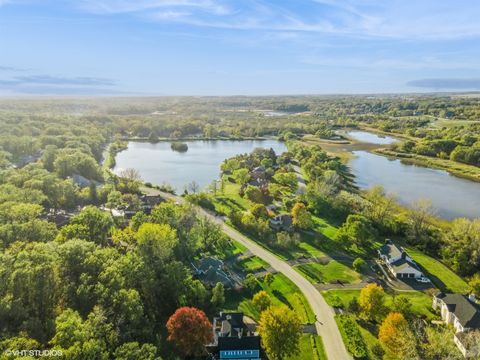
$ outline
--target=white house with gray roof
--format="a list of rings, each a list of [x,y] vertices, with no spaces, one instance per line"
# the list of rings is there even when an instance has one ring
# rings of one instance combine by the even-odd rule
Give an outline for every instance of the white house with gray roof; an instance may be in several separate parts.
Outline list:
[[[413,260],[406,252],[403,248],[393,244],[388,238],[382,247],[378,251],[379,256],[381,260],[383,260],[385,264],[394,277],[402,279],[405,278],[413,278],[417,279],[425,277],[423,273],[417,264]]]
[[[438,293],[433,298],[433,308],[439,310],[442,318],[446,324],[451,324],[455,331],[454,342],[465,357],[475,357],[480,356],[480,306],[476,304],[474,299],[461,294],[450,294]]]

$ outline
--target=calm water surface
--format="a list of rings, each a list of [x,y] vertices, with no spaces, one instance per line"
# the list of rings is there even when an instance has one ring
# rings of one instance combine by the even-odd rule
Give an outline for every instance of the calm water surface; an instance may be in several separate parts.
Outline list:
[[[349,131],[345,134],[353,139],[361,142],[374,144],[385,145],[393,144],[399,140],[392,137],[380,135],[364,131],[359,131],[355,130],[353,131]]]
[[[122,169],[133,168],[138,170],[145,181],[155,184],[161,184],[166,183],[171,185],[179,192],[183,191],[186,185],[194,181],[203,188],[210,184],[219,177],[221,163],[227,158],[240,154],[249,152],[258,147],[273,148],[277,155],[287,150],[285,144],[276,140],[250,140],[236,141],[218,140],[216,141],[192,141],[186,142],[189,148],[187,152],[181,153],[170,150],[171,142],[160,142],[155,144],[138,142],[130,142],[127,150],[119,153],[116,158],[116,165],[114,172],[119,173]]]
[[[427,198],[431,200],[433,206],[437,211],[438,216],[448,219],[460,217],[475,218],[480,217],[480,183],[475,182],[450,175],[447,171],[427,168],[403,163],[399,160],[393,160],[383,156],[377,155],[364,151],[354,151],[355,158],[348,163],[356,179],[357,185],[363,189],[369,188],[374,185],[382,185],[388,193],[395,193],[402,204],[409,205],[421,198]]]

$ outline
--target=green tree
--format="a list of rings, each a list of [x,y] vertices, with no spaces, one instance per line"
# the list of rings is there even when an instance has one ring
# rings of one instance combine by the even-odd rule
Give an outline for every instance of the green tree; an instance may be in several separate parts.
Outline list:
[[[306,230],[312,228],[313,224],[312,216],[303,203],[296,203],[293,207],[291,213],[293,220],[293,225],[301,229]]]
[[[74,237],[91,241],[101,245],[106,245],[109,234],[110,234],[113,223],[112,217],[106,212],[92,206],[88,206],[82,210],[79,214],[71,219],[71,224],[80,226],[85,228],[87,233],[85,239],[81,233]]]
[[[257,288],[258,284],[258,282],[254,274],[250,273],[248,274],[247,274],[244,280],[244,284],[252,293]]]
[[[361,258],[357,258],[353,261],[352,265],[353,267],[357,272],[362,270],[363,269],[367,266],[366,262]]]
[[[212,290],[212,293],[211,302],[214,307],[220,307],[224,305],[225,301],[224,286],[222,283],[218,282]]]
[[[265,199],[264,196],[261,191],[258,187],[249,185],[245,190],[244,192],[244,196],[251,201],[255,203],[264,203]]]
[[[261,337],[262,345],[270,359],[275,360],[279,360],[288,356],[292,356],[299,353],[299,343],[302,330],[301,322],[297,314],[284,305],[279,307],[270,307],[262,313],[259,321],[258,332]]]
[[[128,342],[130,343],[125,343],[118,347],[117,348],[114,353],[114,358],[117,360],[161,360],[161,357],[157,356],[156,357],[157,349],[154,345],[150,344],[143,344],[141,345],[137,342]]]
[[[242,185],[249,181],[250,177],[248,169],[244,168],[239,168],[241,169],[234,170],[232,175],[235,180],[238,184]]]
[[[348,244],[354,244],[358,246],[364,246],[368,243],[374,240],[376,236],[376,230],[368,219],[361,215],[354,215],[350,214],[347,218],[346,222],[341,226],[336,235],[337,239]]]
[[[178,242],[176,231],[166,224],[161,225],[149,223],[143,223],[137,231],[136,238],[141,254],[148,258],[155,258],[159,260],[164,261],[172,257],[174,248]]]
[[[262,290],[258,292],[254,295],[252,299],[252,303],[254,306],[260,313],[266,310],[271,304],[271,299],[267,292]]]

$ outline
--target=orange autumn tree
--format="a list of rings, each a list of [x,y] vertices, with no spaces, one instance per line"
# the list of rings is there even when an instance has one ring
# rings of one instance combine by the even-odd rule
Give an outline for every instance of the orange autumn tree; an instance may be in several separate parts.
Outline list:
[[[187,356],[200,355],[204,353],[206,344],[211,343],[213,339],[212,325],[203,311],[193,307],[180,307],[169,319],[166,325],[169,335],[167,340],[173,342],[182,353]]]
[[[415,338],[413,333],[409,326],[407,321],[401,313],[395,312],[391,312],[385,319],[379,329],[378,339],[387,352],[401,358],[414,358],[415,352]]]

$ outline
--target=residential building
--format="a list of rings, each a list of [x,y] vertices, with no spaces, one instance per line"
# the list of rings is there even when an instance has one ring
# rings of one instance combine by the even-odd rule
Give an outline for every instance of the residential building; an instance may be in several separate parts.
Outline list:
[[[206,257],[192,264],[194,272],[194,276],[204,283],[206,285],[211,287],[215,286],[219,282],[223,284],[225,288],[230,288],[234,286],[234,282],[228,274],[224,270],[224,262],[214,257]]]
[[[284,231],[291,232],[293,229],[293,219],[291,215],[289,214],[280,214],[269,220],[269,224],[271,228],[277,231]]]
[[[394,277],[402,279],[411,278],[419,279],[425,277],[423,273],[419,267],[407,253],[403,248],[393,244],[388,238],[385,243],[378,251],[380,259],[384,262],[388,269]]]
[[[219,316],[214,318],[213,325],[214,340],[212,344],[206,345],[209,352],[213,355],[215,359],[224,360],[230,359],[241,360],[261,360],[263,357],[260,342],[260,338],[256,332],[256,324],[250,319],[246,317],[240,312],[221,312]]]
[[[480,356],[480,337],[477,337],[477,340],[472,340],[473,331],[480,331],[480,307],[475,301],[473,297],[470,298],[461,294],[450,294],[438,293],[433,298],[433,308],[439,310],[442,318],[446,324],[452,325],[455,331],[454,342],[465,357],[471,357]]]

